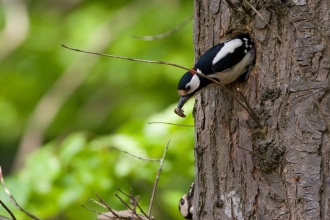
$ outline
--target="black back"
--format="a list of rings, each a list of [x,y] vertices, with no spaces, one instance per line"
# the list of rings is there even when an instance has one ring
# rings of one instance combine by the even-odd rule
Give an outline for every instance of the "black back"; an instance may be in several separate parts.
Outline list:
[[[246,54],[243,50],[247,50],[247,52],[252,48],[248,47],[248,49],[245,45],[245,41],[243,41],[243,37],[248,39],[248,45],[252,45],[253,47],[253,43],[250,38],[249,35],[243,34],[229,40],[230,41],[236,39],[241,39],[243,42],[243,44],[235,49],[233,53],[228,53],[225,57],[225,59],[221,59],[220,62],[218,62],[213,65],[212,62],[214,58],[217,54],[223,47],[227,41],[224,42],[217,45],[216,45],[208,50],[200,57],[198,61],[195,65],[195,69],[200,69],[203,73],[207,75],[215,73],[224,71],[232,67],[238,63],[243,59]]]
[[[208,75],[214,73],[213,66],[212,62],[209,62],[213,60],[216,55],[221,49],[224,45],[224,43],[220,43],[220,44],[214,46],[205,52],[198,60],[194,67],[195,70],[200,69],[203,74]]]

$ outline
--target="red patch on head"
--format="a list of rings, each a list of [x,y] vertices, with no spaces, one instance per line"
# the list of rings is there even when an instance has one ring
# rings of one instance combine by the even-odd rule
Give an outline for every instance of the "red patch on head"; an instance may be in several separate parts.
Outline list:
[[[193,75],[197,74],[196,73],[196,71],[193,67],[189,72]]]

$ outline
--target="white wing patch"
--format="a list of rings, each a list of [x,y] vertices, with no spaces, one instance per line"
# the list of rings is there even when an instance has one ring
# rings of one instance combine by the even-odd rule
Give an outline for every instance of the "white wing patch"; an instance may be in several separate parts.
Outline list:
[[[239,47],[243,44],[242,40],[237,38],[230,41],[224,43],[224,45],[213,60],[212,63],[213,65],[223,58],[229,53],[233,53],[235,49]]]

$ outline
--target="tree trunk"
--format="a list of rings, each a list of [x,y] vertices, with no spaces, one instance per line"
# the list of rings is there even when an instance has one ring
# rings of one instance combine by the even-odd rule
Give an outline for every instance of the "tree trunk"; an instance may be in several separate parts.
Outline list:
[[[312,96],[290,54],[297,59],[300,67],[310,82],[312,89],[326,114],[329,121],[330,97],[327,80],[330,66],[329,55],[329,47],[310,21],[296,8],[299,7],[311,17],[326,36],[330,35],[330,0],[324,0],[302,0],[295,0],[297,7],[290,0],[285,1],[275,0],[264,1],[248,0],[268,21],[283,40],[281,43],[260,18],[249,6],[245,5],[251,15],[235,11],[229,7],[225,0],[195,0],[195,15],[194,38],[196,58],[212,46],[232,36],[236,31],[250,34],[256,45],[256,64],[247,82],[236,82],[226,87],[238,97],[237,87],[242,92],[266,128],[266,132],[262,133],[244,109],[220,87],[209,88],[196,98],[194,113],[196,129],[195,138],[196,176],[195,184],[194,219],[329,219],[330,195],[329,162],[329,133]],[[231,0],[241,7],[240,1]]]

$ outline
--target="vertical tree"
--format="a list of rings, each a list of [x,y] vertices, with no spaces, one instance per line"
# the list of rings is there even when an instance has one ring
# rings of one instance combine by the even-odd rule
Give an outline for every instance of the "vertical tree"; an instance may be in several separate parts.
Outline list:
[[[226,0],[195,0],[195,15],[194,38],[196,59],[209,48],[238,32],[250,33],[255,42],[257,54],[255,67],[246,83],[236,82],[226,87],[239,97],[237,87],[247,99],[250,105],[259,116],[265,128],[262,132],[243,108],[220,87],[215,87],[207,90],[197,97],[194,112],[196,129],[195,138],[196,176],[194,219],[329,219],[330,184],[329,173],[329,133],[323,116],[329,119],[330,105],[330,95],[327,89],[330,64],[329,57],[329,46],[316,28],[320,28],[325,35],[330,35],[330,24],[329,20],[330,2],[317,0],[282,0],[266,1],[249,0],[231,1],[235,4],[230,6]],[[277,38],[275,33],[269,29],[264,21],[250,8],[250,2],[271,26],[281,39]],[[317,100],[325,114],[321,114],[316,102]],[[310,90],[303,75],[307,78],[311,86]],[[240,7],[236,11],[233,6]],[[314,98],[311,91],[315,94]]]

